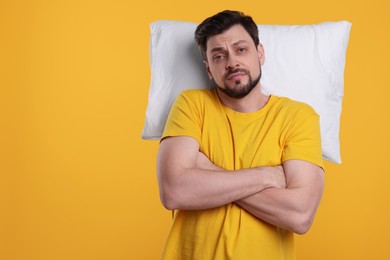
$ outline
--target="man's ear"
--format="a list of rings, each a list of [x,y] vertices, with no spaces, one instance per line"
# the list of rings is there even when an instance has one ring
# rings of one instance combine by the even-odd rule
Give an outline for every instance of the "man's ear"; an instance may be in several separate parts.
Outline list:
[[[213,80],[213,77],[211,73],[209,65],[207,60],[203,60],[203,62],[205,66],[210,80]]]
[[[263,65],[265,61],[265,55],[263,46],[260,42],[257,47],[258,57],[259,55],[260,64]]]

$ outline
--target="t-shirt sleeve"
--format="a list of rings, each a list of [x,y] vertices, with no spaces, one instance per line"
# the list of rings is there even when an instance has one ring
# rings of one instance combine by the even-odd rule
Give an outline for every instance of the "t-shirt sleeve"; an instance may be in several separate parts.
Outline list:
[[[189,95],[184,92],[178,96],[173,104],[166,122],[165,128],[161,139],[172,136],[187,136],[192,137],[200,143],[201,139],[201,122],[199,109],[195,106],[194,102]]]
[[[321,138],[319,121],[319,117],[311,107],[307,106],[303,106],[303,108],[297,111],[291,124],[291,127],[286,139],[286,143],[283,152],[282,158],[282,162],[293,159],[302,160],[310,162],[315,164],[323,168],[323,163],[321,145]]]

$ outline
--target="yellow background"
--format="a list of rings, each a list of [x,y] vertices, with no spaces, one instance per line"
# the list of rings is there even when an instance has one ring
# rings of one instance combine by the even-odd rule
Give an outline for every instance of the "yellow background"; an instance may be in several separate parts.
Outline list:
[[[311,1],[307,0],[287,1],[211,1],[207,0],[187,1],[117,1],[43,1],[2,1],[0,5],[0,252],[0,260],[31,259],[49,260],[60,259],[158,259],[170,225],[170,213],[162,207],[159,201],[154,165],[159,142],[141,140],[150,79],[149,54],[149,23],[161,19],[173,19],[197,22],[208,16],[224,9],[239,9],[253,16],[257,23],[270,24],[299,24],[346,20],[353,22],[345,72],[345,93],[341,125],[341,139],[342,165],[326,163],[326,189],[314,225],[307,235],[297,237],[297,256],[298,260],[361,259],[389,259],[390,207],[389,133],[390,91],[389,69],[390,55],[390,3],[385,0],[360,1],[344,0]]]

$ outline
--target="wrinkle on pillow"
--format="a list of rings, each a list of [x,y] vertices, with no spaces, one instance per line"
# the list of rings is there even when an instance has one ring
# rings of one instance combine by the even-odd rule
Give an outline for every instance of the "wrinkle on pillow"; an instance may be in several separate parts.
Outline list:
[[[323,158],[332,162],[341,163],[339,139],[339,130],[344,84],[344,73],[346,50],[348,45],[351,23],[344,21],[306,25],[258,25],[260,42],[263,44],[265,52],[265,62],[262,68],[262,76],[261,80],[262,90],[265,94],[283,96],[306,103],[313,107],[320,116],[322,151]],[[197,24],[188,22],[161,20],[151,24],[150,54],[151,72],[151,84],[144,128],[142,134],[142,139],[160,139],[172,104],[179,93],[184,90],[189,89],[212,88],[214,84],[207,76],[200,52],[194,41],[194,34]]]

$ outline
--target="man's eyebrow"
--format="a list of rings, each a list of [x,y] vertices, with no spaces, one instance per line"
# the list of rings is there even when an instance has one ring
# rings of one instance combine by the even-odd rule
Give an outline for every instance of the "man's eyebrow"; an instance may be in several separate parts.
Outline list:
[[[236,46],[243,43],[247,43],[248,42],[244,40],[240,40],[236,42],[232,45]]]
[[[210,52],[213,53],[218,52],[224,49],[221,47],[215,47],[211,49]]]
[[[224,49],[223,47],[215,47],[211,49],[210,52],[213,53],[218,52]],[[246,43],[248,42],[244,40],[240,40],[238,41],[234,43],[233,42],[233,46],[236,46],[240,44]]]

